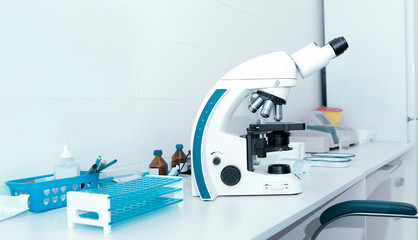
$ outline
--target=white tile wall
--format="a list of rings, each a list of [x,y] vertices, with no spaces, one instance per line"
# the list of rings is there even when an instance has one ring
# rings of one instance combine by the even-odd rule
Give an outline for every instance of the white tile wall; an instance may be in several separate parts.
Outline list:
[[[161,148],[168,163],[177,143],[183,143],[188,151],[192,125],[201,101],[207,92],[218,79],[230,69],[245,60],[268,52],[283,50],[292,53],[312,41],[322,42],[322,1],[291,1],[185,0],[79,0],[65,1],[43,0],[0,0],[0,148],[2,155],[0,173],[0,182],[16,178],[33,176],[52,172],[53,162],[58,158],[64,144],[70,144],[72,153],[83,169],[88,169],[99,153],[107,160],[118,158],[120,166],[138,163],[147,163],[153,159],[152,150]],[[320,105],[319,73],[300,82],[298,87],[292,90],[289,102],[285,109],[286,119],[290,121],[300,121],[306,112]]]
[[[149,38],[142,38],[139,40],[140,66],[140,97],[146,99],[165,99],[169,100],[178,99],[196,99],[200,100],[222,75],[228,70],[226,67],[226,54],[219,52],[178,43]]]
[[[135,15],[137,18],[137,23],[136,27],[137,31],[140,35],[153,37],[170,41],[185,43],[187,42],[187,27],[186,0],[151,0],[153,1],[146,0],[142,0],[137,3],[138,5]]]

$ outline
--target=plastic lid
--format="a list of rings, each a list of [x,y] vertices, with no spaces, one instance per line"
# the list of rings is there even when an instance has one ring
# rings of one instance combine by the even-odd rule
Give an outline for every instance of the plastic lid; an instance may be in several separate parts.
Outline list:
[[[340,108],[338,108],[330,107],[323,106],[320,108],[315,109],[318,111],[322,111],[335,112],[340,112],[344,111]]]
[[[159,150],[154,150],[154,156],[161,156],[162,154],[162,150],[157,149]]]
[[[177,144],[176,147],[176,149],[183,149],[183,144]]]
[[[70,158],[72,157],[71,153],[68,149],[68,146],[66,145],[64,145],[64,148],[62,152],[61,153],[61,158]]]

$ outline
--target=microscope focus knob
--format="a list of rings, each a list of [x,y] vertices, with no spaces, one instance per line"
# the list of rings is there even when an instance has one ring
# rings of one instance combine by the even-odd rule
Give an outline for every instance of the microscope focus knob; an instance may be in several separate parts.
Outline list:
[[[286,164],[272,164],[268,166],[268,173],[271,174],[284,174],[291,173],[291,170],[290,165]]]
[[[231,165],[227,166],[221,171],[221,179],[223,183],[229,186],[233,186],[237,184],[240,180],[241,176],[240,170],[236,167]]]

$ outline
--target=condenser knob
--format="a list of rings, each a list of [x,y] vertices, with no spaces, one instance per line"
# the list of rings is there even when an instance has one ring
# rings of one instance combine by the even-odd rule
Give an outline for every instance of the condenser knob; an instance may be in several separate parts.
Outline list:
[[[219,165],[221,163],[221,159],[219,157],[215,157],[214,159],[213,157],[213,164],[215,165]]]

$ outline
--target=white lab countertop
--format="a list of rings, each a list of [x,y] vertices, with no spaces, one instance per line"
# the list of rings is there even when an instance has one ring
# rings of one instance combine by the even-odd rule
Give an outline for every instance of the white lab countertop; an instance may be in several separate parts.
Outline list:
[[[184,177],[184,208],[170,207],[148,215],[123,222],[112,227],[112,233],[107,235],[103,234],[103,228],[76,224],[74,229],[67,229],[66,208],[58,209],[36,214],[28,212],[23,213],[17,216],[0,222],[0,233],[1,239],[75,239],[79,240],[104,239],[225,239],[265,239],[282,230],[316,209],[341,193],[374,171],[412,149],[415,145],[407,143],[368,143],[349,148],[349,152],[357,155],[349,168],[331,168],[313,167],[310,173],[301,176],[303,183],[303,193],[296,195],[268,196],[245,196],[219,197],[214,201],[202,201],[197,197],[192,197],[190,187],[190,177]]]

